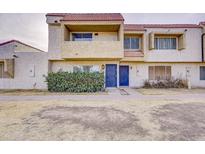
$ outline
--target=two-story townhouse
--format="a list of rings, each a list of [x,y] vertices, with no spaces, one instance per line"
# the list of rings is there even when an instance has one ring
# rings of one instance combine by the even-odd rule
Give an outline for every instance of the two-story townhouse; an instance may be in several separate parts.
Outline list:
[[[204,23],[198,24],[137,24],[124,24],[124,19],[122,15],[118,13],[105,13],[89,14],[50,13],[46,14],[49,32],[49,49],[48,47],[49,70],[54,72],[61,71],[68,71],[72,72],[79,71],[95,71],[104,72],[105,76],[105,87],[117,87],[122,86],[137,87],[141,87],[145,80],[162,80],[172,78],[188,79],[193,87],[205,87],[205,69],[203,51],[202,35],[204,31]]]

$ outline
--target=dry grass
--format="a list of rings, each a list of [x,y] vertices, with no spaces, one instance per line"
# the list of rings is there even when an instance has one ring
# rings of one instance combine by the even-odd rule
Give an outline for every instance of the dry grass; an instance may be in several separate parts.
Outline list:
[[[0,102],[0,140],[166,140],[170,139],[170,136],[174,136],[172,130],[161,130],[162,125],[158,119],[165,114],[160,112],[164,105],[187,104],[192,104],[192,101],[170,101],[165,100],[139,101],[135,100],[129,101],[116,100],[108,101],[65,101],[53,100],[51,101],[26,101],[16,102],[12,101],[8,102]],[[197,116],[201,116],[188,109],[187,112],[184,116],[187,114]],[[168,114],[167,120],[172,115],[176,111],[172,108],[172,114]],[[200,135],[202,135],[201,140],[204,134],[198,134],[195,139],[200,139]],[[203,103],[204,99],[193,103]],[[166,110],[170,110],[171,107],[163,109],[166,114]],[[152,113],[161,113],[157,115]],[[177,118],[176,115],[172,118]],[[175,133],[182,132],[180,131]]]
[[[33,96],[40,95],[106,95],[108,94],[105,90],[105,92],[87,93],[77,93],[61,92],[50,92],[46,90],[39,90],[35,89],[29,90],[16,89],[14,90],[0,90],[0,97],[1,95],[12,96],[30,96],[35,95]]]
[[[205,93],[205,89],[195,88],[197,89],[185,89],[181,88],[177,89],[178,88],[162,89],[163,88],[159,89],[151,88],[152,89],[140,88],[142,89],[136,89],[138,93],[139,92],[144,95],[172,95],[187,94],[198,94]]]

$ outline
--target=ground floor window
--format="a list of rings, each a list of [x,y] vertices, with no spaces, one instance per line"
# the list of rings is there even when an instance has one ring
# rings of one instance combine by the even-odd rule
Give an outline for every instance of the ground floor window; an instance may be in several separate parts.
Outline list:
[[[200,66],[200,80],[205,80],[205,66]]]
[[[73,72],[100,72],[100,68],[99,65],[77,65],[73,66]]]
[[[149,80],[164,80],[171,79],[171,66],[149,66]]]
[[[3,63],[0,63],[0,78],[3,78]]]

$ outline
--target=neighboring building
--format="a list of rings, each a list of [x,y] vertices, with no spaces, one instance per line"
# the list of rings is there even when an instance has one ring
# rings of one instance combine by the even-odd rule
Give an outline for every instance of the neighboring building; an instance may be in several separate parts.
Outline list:
[[[47,89],[47,86],[45,82],[45,77],[44,79],[43,75],[47,75],[48,69],[48,65],[47,52],[44,52],[38,49],[26,44],[16,40],[12,40],[8,41],[0,42],[0,89]]]
[[[112,13],[104,14],[83,14],[55,13],[46,14],[49,31],[49,45],[48,49],[49,65],[49,71],[56,72],[60,70],[67,71],[100,71],[105,73],[106,87],[117,87],[121,86],[138,87],[142,86],[145,80],[160,80],[172,78],[188,79],[193,87],[205,87],[205,68],[204,59],[202,51],[202,35],[204,31],[203,22],[199,25],[193,24],[124,24],[124,20],[121,14]]]

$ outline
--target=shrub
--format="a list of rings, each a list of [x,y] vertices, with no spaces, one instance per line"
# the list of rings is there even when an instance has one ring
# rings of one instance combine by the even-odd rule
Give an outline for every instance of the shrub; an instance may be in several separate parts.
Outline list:
[[[50,72],[46,78],[46,81],[48,86],[48,90],[52,92],[78,92],[76,93],[85,92],[92,92],[103,91],[104,89],[104,74],[102,73],[96,73],[98,72],[91,73],[79,72],[75,73],[65,72],[60,72],[54,73],[52,72],[51,74]]]
[[[143,89],[144,88],[186,88],[188,87],[187,82],[186,80],[178,79],[172,79],[168,80],[164,80],[152,81],[146,80],[144,83]]]

